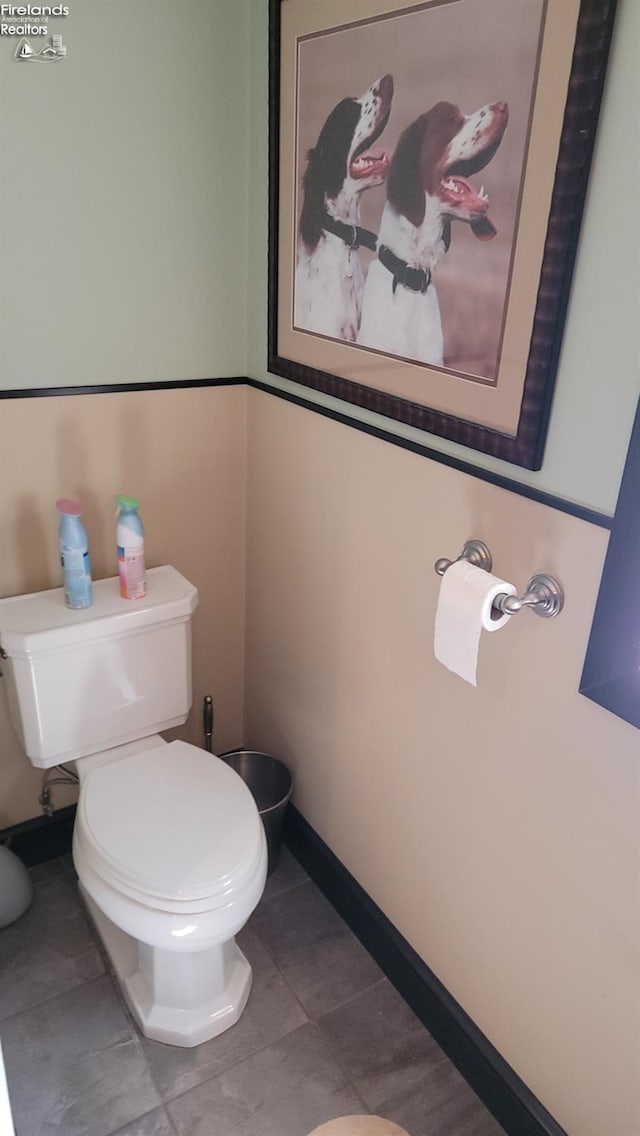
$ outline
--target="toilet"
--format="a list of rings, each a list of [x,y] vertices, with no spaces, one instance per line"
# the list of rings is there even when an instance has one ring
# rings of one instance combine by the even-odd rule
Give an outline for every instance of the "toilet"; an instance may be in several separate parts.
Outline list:
[[[196,589],[174,568],[167,566],[147,571],[147,596],[138,602],[120,598],[118,578],[94,582],[94,604],[86,610],[66,609],[62,588],[0,600],[0,653],[12,724],[32,764],[43,769],[74,761],[79,778],[79,796],[73,838],[73,856],[81,893],[110,958],[131,1011],[147,1038],[189,1048],[217,1036],[239,1020],[251,987],[251,966],[234,940],[260,900],[267,876],[267,850],[263,826],[251,793],[232,768],[202,749],[181,741],[166,742],[159,734],[185,722],[191,705],[191,622],[198,598]]]

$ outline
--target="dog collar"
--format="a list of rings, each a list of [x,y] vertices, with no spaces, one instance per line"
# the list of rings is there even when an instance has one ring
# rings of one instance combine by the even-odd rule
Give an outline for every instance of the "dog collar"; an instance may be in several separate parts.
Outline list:
[[[385,245],[379,245],[378,250],[378,258],[380,262],[393,276],[393,293],[395,294],[398,284],[414,292],[425,294],[432,281],[431,271],[412,267],[404,260],[398,257]]]
[[[356,249],[363,246],[373,252],[377,250],[377,235],[370,231],[359,226],[345,223],[330,216],[326,211],[323,215],[323,229],[338,237],[351,249]]]

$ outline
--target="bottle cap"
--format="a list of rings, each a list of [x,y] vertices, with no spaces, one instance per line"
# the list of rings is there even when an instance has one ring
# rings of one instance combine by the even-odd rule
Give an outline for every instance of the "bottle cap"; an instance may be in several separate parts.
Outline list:
[[[56,509],[62,514],[70,516],[81,516],[81,511],[80,506],[74,501],[70,499],[62,498],[56,501]]]
[[[139,510],[140,504],[138,500],[130,496],[119,494],[115,494],[114,499],[119,507],[126,511]]]

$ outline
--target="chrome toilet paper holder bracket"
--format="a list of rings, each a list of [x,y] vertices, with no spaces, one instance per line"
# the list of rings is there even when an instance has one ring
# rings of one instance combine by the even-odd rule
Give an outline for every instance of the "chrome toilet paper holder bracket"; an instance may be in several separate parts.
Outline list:
[[[537,573],[530,578],[524,595],[520,597],[503,593],[496,596],[493,607],[503,614],[514,614],[527,607],[536,614],[545,618],[552,618],[560,613],[564,605],[564,590],[556,578],[547,573]],[[456,561],[465,560],[484,571],[491,572],[493,564],[491,552],[485,543],[477,538],[466,541],[461,552]],[[454,561],[447,558],[440,558],[434,564],[435,573],[442,577]]]

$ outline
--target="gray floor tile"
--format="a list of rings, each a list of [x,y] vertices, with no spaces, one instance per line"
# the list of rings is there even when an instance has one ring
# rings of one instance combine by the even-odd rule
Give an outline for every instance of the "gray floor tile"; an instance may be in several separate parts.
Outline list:
[[[447,1069],[442,1069],[440,1079],[434,1078],[432,1084],[420,1093],[416,1092],[404,1098],[384,1103],[383,1111],[385,1118],[394,1121],[413,1136],[505,1136],[504,1130],[488,1112],[452,1066]]]
[[[163,1106],[138,1119],[123,1128],[118,1129],[117,1133],[113,1133],[112,1136],[175,1136],[175,1129]]]
[[[278,864],[272,875],[268,878],[263,897],[264,901],[290,888],[308,880],[307,873],[286,847],[282,847]]]
[[[418,1084],[433,1060],[437,1061],[441,1051],[433,1039],[387,980],[383,979],[377,985],[319,1020],[321,1029],[336,1057],[358,1088],[369,1107],[375,1112],[381,1102],[396,1093],[409,1091]]]
[[[310,1017],[317,1018],[381,979],[381,972],[369,955],[313,883],[309,881],[264,901],[253,916],[251,924],[297,995]]]
[[[10,1019],[3,1025],[2,1036],[9,1088],[18,1136],[106,1136],[161,1104],[142,1055],[138,1039],[133,1037],[109,978],[102,977]]]
[[[285,847],[278,868],[269,879],[263,900],[239,939],[254,968],[254,984],[248,1007],[237,1025],[217,1039],[190,1051],[140,1039],[108,976],[103,977],[103,959],[90,930],[77,892],[71,857],[62,857],[31,870],[37,899],[22,920],[0,932],[0,1020],[18,1136],[236,1136],[303,1136],[334,1116],[372,1111],[400,1124],[412,1136],[503,1136],[503,1132]],[[320,1019],[309,1024],[307,1014]]]
[[[31,879],[34,884],[62,875],[74,874],[74,868],[71,853],[67,853],[44,862],[29,869]]]
[[[168,1109],[179,1136],[246,1136],[305,1136],[317,1126],[338,1116],[367,1112],[348,1080],[332,1057],[317,1027],[310,1023],[169,1104]]]
[[[414,1136],[498,1136],[502,1131],[450,1061],[388,981],[384,981],[321,1019],[319,1024],[332,1052],[352,1081],[370,1110],[404,1127]]]
[[[33,904],[21,919],[0,931],[0,1021],[54,997],[104,973],[104,967],[81,907],[75,878],[69,871],[49,876],[35,884]]]
[[[178,1094],[221,1072],[250,1054],[297,1028],[307,1020],[306,1015],[262,945],[250,928],[245,928],[238,937],[238,942],[253,967],[253,986],[246,1009],[238,1022],[219,1037],[191,1049],[182,1049],[142,1039],[144,1052],[157,1088],[165,1100]]]

